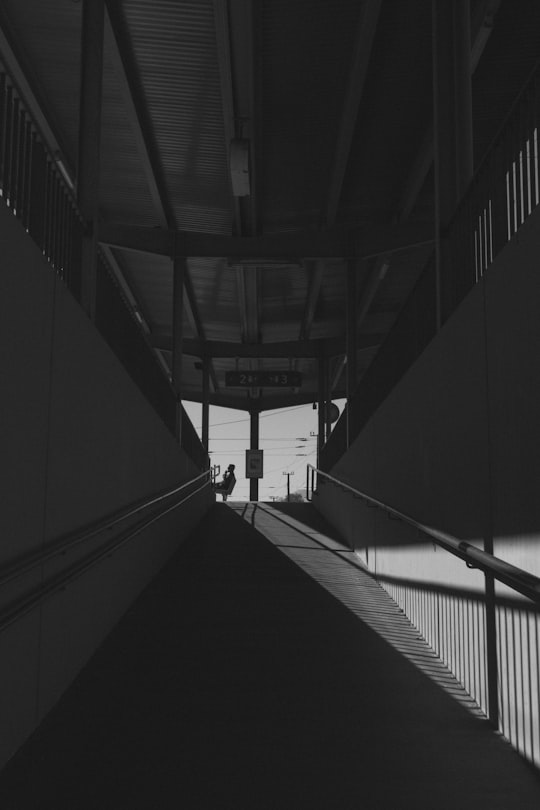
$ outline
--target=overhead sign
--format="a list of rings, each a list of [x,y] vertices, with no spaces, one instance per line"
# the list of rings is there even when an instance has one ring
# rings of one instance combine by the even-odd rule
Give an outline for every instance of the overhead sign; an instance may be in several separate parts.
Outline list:
[[[246,478],[263,478],[263,450],[257,449],[246,450]]]
[[[302,384],[302,373],[294,371],[255,371],[247,370],[245,371],[230,371],[225,373],[225,380],[226,386],[233,387],[243,387],[247,388],[258,387],[286,387],[299,388]]]

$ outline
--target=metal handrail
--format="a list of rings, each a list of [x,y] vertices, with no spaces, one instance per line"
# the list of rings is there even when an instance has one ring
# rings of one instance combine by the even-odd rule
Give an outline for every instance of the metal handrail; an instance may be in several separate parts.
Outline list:
[[[109,557],[129,541],[167,514],[180,506],[205,488],[206,482],[194,491],[148,518],[139,522],[76,563],[15,601],[0,613],[0,633],[1,633],[52,595],[64,589],[76,579],[103,559]],[[158,503],[208,475],[210,471],[206,471],[195,478],[176,488],[151,499],[129,511],[129,517],[144,508]],[[111,527],[117,524],[128,516],[126,513],[123,517],[115,517],[109,520],[107,525]],[[44,558],[49,559],[51,554],[45,553]]]
[[[410,516],[402,512],[334,477],[308,463],[307,468],[307,477],[306,496],[309,501],[310,469],[311,471],[311,491],[314,492],[314,475],[321,476],[343,489],[350,491],[355,497],[360,498],[375,507],[380,508],[385,511],[394,518],[406,523],[428,537],[438,545],[466,562],[469,567],[479,569],[540,605],[540,578],[489,553],[481,550],[469,543],[425,524],[420,523]]]
[[[159,503],[176,495],[189,486],[194,484],[204,478],[209,478],[210,470],[205,470],[201,474],[179,486],[127,507],[75,533],[71,533],[48,547],[9,564],[0,569],[0,586],[16,579],[57,556],[64,555],[67,551],[101,533],[109,531],[122,522],[135,515]]]

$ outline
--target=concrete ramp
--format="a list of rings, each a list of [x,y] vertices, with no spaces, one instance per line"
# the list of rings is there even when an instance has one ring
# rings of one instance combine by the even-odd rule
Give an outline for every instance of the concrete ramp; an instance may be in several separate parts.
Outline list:
[[[136,602],[37,733],[6,768],[0,780],[0,807],[10,810],[112,808],[246,810],[394,810],[413,807],[428,810],[536,810],[540,805],[540,780],[501,737],[496,735],[449,672],[440,664],[397,607],[309,505],[228,503],[214,506],[185,545]]]

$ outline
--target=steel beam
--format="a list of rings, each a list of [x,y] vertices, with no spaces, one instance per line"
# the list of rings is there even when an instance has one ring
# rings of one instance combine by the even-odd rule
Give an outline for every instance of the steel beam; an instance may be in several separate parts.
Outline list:
[[[346,340],[344,335],[333,338],[298,341],[288,341],[276,343],[256,343],[252,344],[223,341],[203,341],[183,338],[183,353],[187,355],[202,358],[249,358],[260,359],[299,358],[334,357],[344,353],[346,346]],[[172,351],[173,341],[171,335],[161,335],[153,333],[149,337],[153,346],[163,351]],[[357,349],[371,349],[378,348],[383,339],[383,335],[376,335],[361,336],[357,341]]]
[[[139,229],[132,229],[130,238],[135,238],[135,247],[128,248],[170,257],[186,257],[185,252],[176,247],[178,239],[175,229],[175,217],[168,196],[156,145],[144,101],[132,78],[138,75],[130,44],[125,35],[127,28],[120,3],[107,0],[108,23],[107,42],[110,47],[107,54],[111,60],[122,89],[124,100],[141,159],[141,164],[146,176],[151,196],[155,204],[156,222],[166,227]],[[204,339],[204,333],[198,313],[194,293],[187,267],[184,276],[185,291],[184,304],[187,317],[195,333],[200,339]],[[102,240],[100,235],[98,240],[113,247],[126,247],[126,245]],[[217,384],[215,373],[210,369],[211,381],[215,388]],[[152,232],[157,238],[152,242]],[[148,249],[150,240],[152,247]],[[143,237],[141,230],[145,232]]]
[[[299,333],[299,341],[307,340],[310,334],[314,319],[316,308],[319,298],[322,284],[324,269],[324,262],[320,261],[309,262],[307,269],[309,278],[308,285],[308,289],[304,311]]]
[[[79,152],[77,186],[77,202],[85,224],[85,230],[82,243],[81,270],[81,303],[91,320],[95,318],[96,275],[97,269],[97,227],[99,207],[99,190],[103,70],[104,16],[105,12],[104,0],[84,0],[82,12],[81,41],[81,59],[79,125]]]
[[[262,393],[261,397],[257,399],[257,408],[260,412],[298,406],[307,404],[312,405],[317,399],[317,392],[309,391],[311,392],[303,392],[279,395]],[[214,394],[210,394],[210,405],[215,406],[224,407],[244,412],[249,412],[251,402],[246,398],[239,398],[225,392],[219,392]],[[184,401],[188,401],[202,403],[202,395],[200,391],[191,391],[184,395]],[[345,390],[338,389],[335,393],[336,398],[345,398]]]
[[[433,127],[431,122],[425,132],[404,189],[398,211],[399,221],[404,221],[411,213],[433,163],[434,155],[434,138]],[[475,72],[494,26],[494,22],[501,0],[487,0],[480,8],[472,22],[472,40],[470,62],[471,75]]]
[[[449,258],[446,240],[443,235],[472,176],[473,166],[472,133],[470,10],[469,0],[458,0],[450,4],[432,0],[433,16],[433,72],[435,183],[435,215],[437,308],[436,318],[439,329],[453,307],[455,299],[454,274]]]
[[[231,141],[236,137],[236,123],[237,117],[235,112],[230,32],[228,0],[213,0],[214,19],[220,80],[226,153],[229,159]],[[233,197],[231,184],[231,202],[233,210],[234,232],[238,235],[242,235],[242,225],[238,198]]]
[[[259,340],[259,300],[258,269],[255,267],[250,269],[242,268],[237,268],[237,279],[239,294],[239,299],[240,319],[242,327],[242,334],[243,342],[251,344],[256,344]]]
[[[105,16],[105,44],[107,55],[119,83],[122,97],[135,141],[141,165],[145,176],[156,214],[156,224],[165,228],[172,219],[162,184],[158,179],[159,170],[156,155],[156,150],[144,110],[144,105],[133,83],[133,71],[128,62],[127,50],[121,41],[122,31],[115,16],[115,25],[111,22],[110,11]],[[108,8],[112,5],[109,1]]]
[[[361,6],[358,29],[356,37],[340,124],[337,139],[324,217],[326,226],[331,226],[335,224],[344,179],[347,167],[355,127],[361,100],[363,93],[382,0],[366,0]]]
[[[374,223],[351,230],[336,229],[325,232],[306,231],[249,237],[240,237],[179,231],[175,234],[165,229],[102,223],[99,229],[99,241],[114,247],[169,256],[176,254],[190,257],[228,257],[232,261],[246,258],[258,260],[272,259],[325,258],[353,257],[366,258],[408,249],[420,245],[433,244],[433,225],[422,223],[408,223],[385,225]]]

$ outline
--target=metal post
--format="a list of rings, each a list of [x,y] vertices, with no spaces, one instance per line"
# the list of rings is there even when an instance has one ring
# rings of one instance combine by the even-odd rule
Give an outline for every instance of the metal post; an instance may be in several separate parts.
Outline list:
[[[485,573],[485,594],[486,600],[485,604],[486,616],[486,657],[488,689],[488,717],[491,724],[498,729],[499,719],[498,692],[498,668],[497,645],[496,608],[495,583],[494,576]]]
[[[259,411],[253,408],[250,411],[250,449],[255,450],[259,450]],[[250,501],[258,501],[259,497],[259,480],[256,478],[250,478]]]
[[[202,381],[203,385],[202,390],[202,443],[205,450],[208,454],[209,446],[209,375],[209,358],[205,356],[203,359],[202,368]]]
[[[177,441],[181,444],[182,420],[181,383],[182,359],[183,319],[183,304],[186,261],[185,257],[175,256],[173,263],[173,312],[172,379],[177,401],[176,428]]]
[[[102,95],[104,20],[104,0],[84,0],[82,12],[81,47],[80,106],[79,115],[79,151],[77,185],[78,205],[85,223],[85,231],[82,242],[81,255],[81,303],[90,318],[94,321],[96,302],[97,222],[98,218]]]
[[[472,176],[473,156],[471,82],[470,0],[459,0],[449,3],[444,0],[432,0],[433,29],[433,71],[435,190],[435,226],[437,306],[437,325],[439,329],[453,307],[456,295],[454,282],[455,272],[450,263],[448,246],[444,237],[445,231]]]

